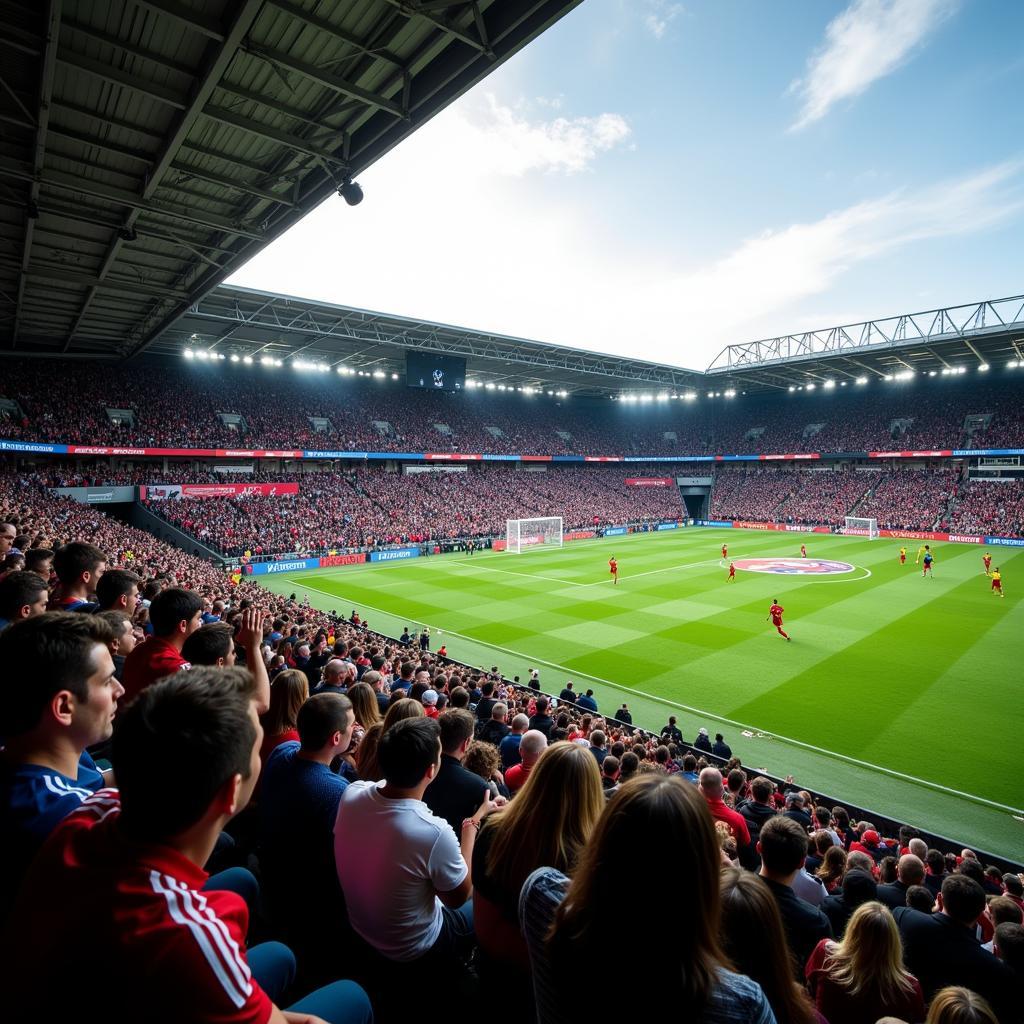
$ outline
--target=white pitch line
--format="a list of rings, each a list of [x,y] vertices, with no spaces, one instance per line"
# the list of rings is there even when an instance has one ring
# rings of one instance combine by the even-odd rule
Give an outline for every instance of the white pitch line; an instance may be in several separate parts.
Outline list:
[[[651,575],[678,570],[702,566],[716,563],[716,559],[707,559],[705,560],[696,562],[663,567],[656,569],[643,572],[626,575],[620,574],[620,580],[627,581]],[[584,584],[580,584],[580,586],[592,587],[611,584],[611,578],[592,583]]]
[[[1024,809],[1014,807],[862,760],[727,718],[723,716],[583,672],[573,671],[573,676],[598,682],[609,687],[695,714],[745,730],[764,733],[775,739],[812,752],[863,768],[1017,815],[1024,815]],[[450,630],[447,634],[521,659],[565,672],[565,666]],[[403,618],[394,612],[369,605],[364,602],[358,602],[362,607],[396,618]],[[340,596],[312,587],[305,587],[337,601]],[[407,621],[420,625],[432,625],[410,617]],[[288,583],[299,585],[293,579],[284,579]]]
[[[611,585],[611,577],[590,583],[581,583],[537,574],[523,573],[486,566],[478,566],[479,570],[519,576],[558,583],[568,586],[581,587],[590,587]],[[715,563],[714,559],[697,562],[663,567],[656,569],[628,575],[620,575],[620,580],[625,582],[645,576],[706,565]],[[470,559],[451,560],[448,564],[461,564],[470,565],[474,564]]]
[[[488,566],[478,566],[472,561],[468,559],[450,560],[447,564],[452,565],[473,565],[481,571],[519,576],[526,578],[549,581],[568,586],[574,586],[578,587],[590,585],[548,576],[528,573],[524,573],[508,570],[500,569]]]

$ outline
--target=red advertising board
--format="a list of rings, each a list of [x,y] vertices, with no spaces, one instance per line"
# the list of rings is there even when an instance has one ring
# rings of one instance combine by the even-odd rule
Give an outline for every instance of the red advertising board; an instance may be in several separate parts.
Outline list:
[[[619,462],[623,461],[623,456],[584,456],[584,462]]]
[[[322,556],[320,559],[320,567],[325,568],[345,565],[366,563],[367,557],[366,553],[354,553]]]
[[[952,457],[952,450],[922,450],[918,451],[908,450],[900,451],[871,451],[867,453],[870,458],[904,458],[927,457]]]
[[[745,521],[733,521],[731,525],[735,528],[742,528],[784,532],[815,533],[829,533],[831,528],[821,525],[788,524],[780,523]]]
[[[795,453],[793,454],[765,454],[758,456],[762,460],[807,460],[820,459],[820,453]]]
[[[625,482],[627,486],[642,487],[666,487],[673,486],[675,481],[671,478],[665,477],[660,478],[627,478]]]
[[[450,453],[424,453],[424,459],[432,461],[481,461],[483,457],[482,454]]]
[[[295,483],[221,483],[216,484],[168,484],[140,487],[140,498],[154,500],[189,498],[205,498],[232,497],[246,495],[277,496],[292,495],[299,493],[299,485]]]

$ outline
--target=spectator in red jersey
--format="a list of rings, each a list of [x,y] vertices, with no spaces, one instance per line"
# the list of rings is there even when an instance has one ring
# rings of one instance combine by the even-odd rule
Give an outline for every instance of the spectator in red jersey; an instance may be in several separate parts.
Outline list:
[[[58,549],[54,557],[54,567],[60,583],[51,598],[50,610],[77,611],[95,611],[99,607],[92,602],[96,586],[106,569],[107,557],[100,549],[91,544],[80,541],[73,541]]]
[[[115,634],[107,622],[95,616],[64,613],[46,613],[11,626],[0,635],[0,664],[4,665],[5,682],[0,699],[0,734],[6,743],[0,761],[0,824],[4,838],[0,846],[0,877],[4,878],[0,904],[0,920],[12,901],[17,885],[40,846],[61,820],[104,785],[104,778],[85,748],[110,738],[119,698],[125,693],[116,678],[108,646]]]
[[[751,843],[749,830],[744,816],[726,805],[723,800],[724,790],[722,775],[718,768],[708,767],[701,771],[699,778],[699,786],[714,819],[725,823],[736,842],[738,855],[744,866],[756,866],[756,858]]]
[[[10,969],[4,1005],[14,1018],[131,1020],[144,1005],[147,1019],[153,1022],[282,1020],[267,986],[283,992],[295,977],[295,961],[287,947],[275,942],[246,951],[247,907],[234,892],[201,890],[207,877],[202,868],[226,823],[247,804],[256,779],[261,732],[253,706],[251,676],[240,670],[201,670],[152,685],[127,710],[114,742],[120,792],[102,789],[63,822],[29,872],[4,939],[4,962]],[[292,1011],[355,1024],[373,1019],[365,993],[351,982],[340,982],[319,991],[292,1007]],[[117,985],[96,985],[113,961],[120,967]],[[67,956],[67,934],[91,936]],[[48,976],[54,962],[61,962],[63,983],[55,986]]]
[[[547,738],[544,733],[536,730],[528,730],[523,735],[519,745],[520,762],[508,768],[505,772],[505,783],[513,797],[522,788],[547,746]]]
[[[127,699],[131,699],[156,680],[192,666],[181,653],[188,637],[202,626],[202,600],[195,592],[173,587],[161,591],[153,600],[148,610],[153,630],[153,636],[134,650],[125,662],[124,683]]]
[[[816,946],[806,964],[805,973],[810,991],[820,1014],[831,1024],[854,1024],[887,1016],[909,1021],[921,1021],[926,1008],[920,983],[903,967],[903,951],[899,930],[889,910],[880,903],[871,900],[857,908],[848,923],[844,937],[840,942],[824,939]]]

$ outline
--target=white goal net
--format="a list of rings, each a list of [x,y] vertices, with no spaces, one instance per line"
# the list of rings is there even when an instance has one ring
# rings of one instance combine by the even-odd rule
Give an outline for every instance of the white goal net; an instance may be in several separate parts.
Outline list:
[[[563,543],[563,517],[539,518],[507,520],[506,543],[506,550],[517,554],[537,548],[546,547],[561,547]]]
[[[845,519],[845,526],[844,533],[852,535],[865,536],[876,540],[879,536],[878,524],[876,518],[868,518],[847,516]]]

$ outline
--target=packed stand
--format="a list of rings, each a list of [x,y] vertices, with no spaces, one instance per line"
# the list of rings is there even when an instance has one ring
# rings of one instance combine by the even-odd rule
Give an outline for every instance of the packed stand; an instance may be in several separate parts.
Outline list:
[[[300,495],[254,496],[146,501],[149,510],[224,555],[287,553],[368,547],[446,539],[504,536],[507,519],[562,515],[565,531],[621,523],[653,523],[683,515],[678,487],[630,487],[625,484],[626,472],[615,467],[560,468],[534,473],[499,467],[480,471],[401,474],[380,469],[360,469],[344,474],[310,474],[300,477]]]
[[[957,533],[1011,537],[1024,536],[1024,481],[988,481],[975,479],[967,481],[960,486],[950,520],[950,530]]]
[[[960,470],[947,470],[898,468],[882,474],[863,501],[856,508],[856,516],[875,518],[880,528],[920,531],[944,530],[948,528],[948,506],[958,493]]]
[[[9,361],[0,395],[18,402],[25,416],[5,419],[1,432],[10,439],[74,444],[196,448],[239,447],[280,450],[415,451],[514,454],[736,454],[858,451],[999,446],[1024,447],[1024,421],[1020,413],[1019,382],[875,384],[865,391],[855,386],[816,395],[745,396],[650,404],[564,399],[476,390],[455,394],[410,389],[392,382],[357,382],[332,375],[305,376],[262,368],[210,367],[154,362],[141,369],[79,364],[41,376],[33,363]],[[968,415],[992,415],[988,429],[968,437],[964,430]],[[112,425],[104,409],[129,408],[135,424]],[[224,425],[217,413],[237,413],[245,422],[242,430]],[[330,430],[314,431],[309,417],[328,419]]]

